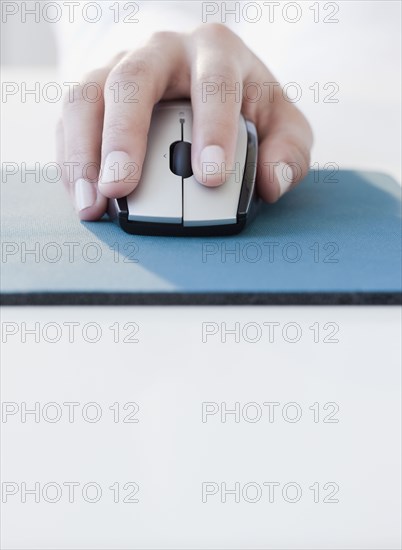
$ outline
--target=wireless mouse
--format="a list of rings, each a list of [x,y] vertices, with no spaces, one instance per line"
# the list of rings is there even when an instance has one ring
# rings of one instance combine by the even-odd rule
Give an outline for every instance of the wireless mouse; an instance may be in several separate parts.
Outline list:
[[[169,101],[157,103],[154,108],[148,138],[147,151],[140,180],[135,190],[127,197],[109,200],[109,216],[128,233],[145,235],[176,236],[214,236],[235,234],[241,231],[255,212],[259,201],[255,189],[256,166],[258,149],[256,127],[240,115],[234,170],[229,173],[225,182],[218,187],[209,187],[197,181],[193,175],[191,163],[192,110],[190,101]]]

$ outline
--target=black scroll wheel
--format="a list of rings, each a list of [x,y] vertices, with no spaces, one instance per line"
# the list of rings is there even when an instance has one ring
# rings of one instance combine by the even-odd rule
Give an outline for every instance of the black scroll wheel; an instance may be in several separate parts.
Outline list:
[[[175,174],[183,178],[187,178],[193,175],[191,163],[191,143],[184,141],[177,141],[172,143],[170,147],[170,170]]]

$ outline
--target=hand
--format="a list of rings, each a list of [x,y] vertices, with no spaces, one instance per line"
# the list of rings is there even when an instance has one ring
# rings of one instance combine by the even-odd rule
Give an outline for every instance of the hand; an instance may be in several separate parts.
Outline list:
[[[158,101],[191,97],[193,112],[192,165],[196,179],[208,185],[219,185],[225,181],[225,170],[229,170],[234,161],[239,112],[256,124],[259,140],[259,148],[257,174],[257,190],[261,198],[267,202],[275,202],[283,193],[296,185],[308,172],[313,137],[309,123],[293,103],[286,100],[278,83],[268,69],[248,48],[240,38],[221,24],[206,24],[189,33],[160,32],[152,35],[147,44],[140,49],[120,54],[108,65],[87,75],[84,83],[76,88],[72,98],[66,98],[57,133],[60,164],[75,168],[68,172],[63,169],[63,177],[82,220],[97,220],[103,215],[107,207],[107,198],[118,198],[129,194],[138,183],[146,151],[148,131],[153,107]],[[213,162],[222,167],[221,173],[203,179],[202,168],[204,162]],[[116,100],[116,96],[128,98],[135,88],[137,102]],[[96,83],[102,97],[95,101],[96,87],[88,83]],[[229,93],[237,88],[238,94]],[[134,175],[134,166],[139,168]]]

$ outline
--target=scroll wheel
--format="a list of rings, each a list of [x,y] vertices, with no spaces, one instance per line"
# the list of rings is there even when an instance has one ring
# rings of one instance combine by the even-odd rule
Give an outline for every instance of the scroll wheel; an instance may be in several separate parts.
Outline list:
[[[170,149],[170,170],[175,174],[183,178],[187,178],[193,175],[191,163],[191,143],[183,141],[178,141],[171,144]]]

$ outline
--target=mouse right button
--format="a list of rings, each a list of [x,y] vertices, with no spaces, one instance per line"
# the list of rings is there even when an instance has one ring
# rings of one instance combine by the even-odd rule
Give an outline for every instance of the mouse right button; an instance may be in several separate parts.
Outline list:
[[[236,224],[240,193],[241,192],[246,159],[248,135],[245,120],[241,115],[239,122],[239,130],[236,148],[236,158],[234,170],[229,173],[227,179],[222,185],[215,187],[208,187],[197,181],[194,176],[188,178],[183,180],[183,226],[206,226]]]

